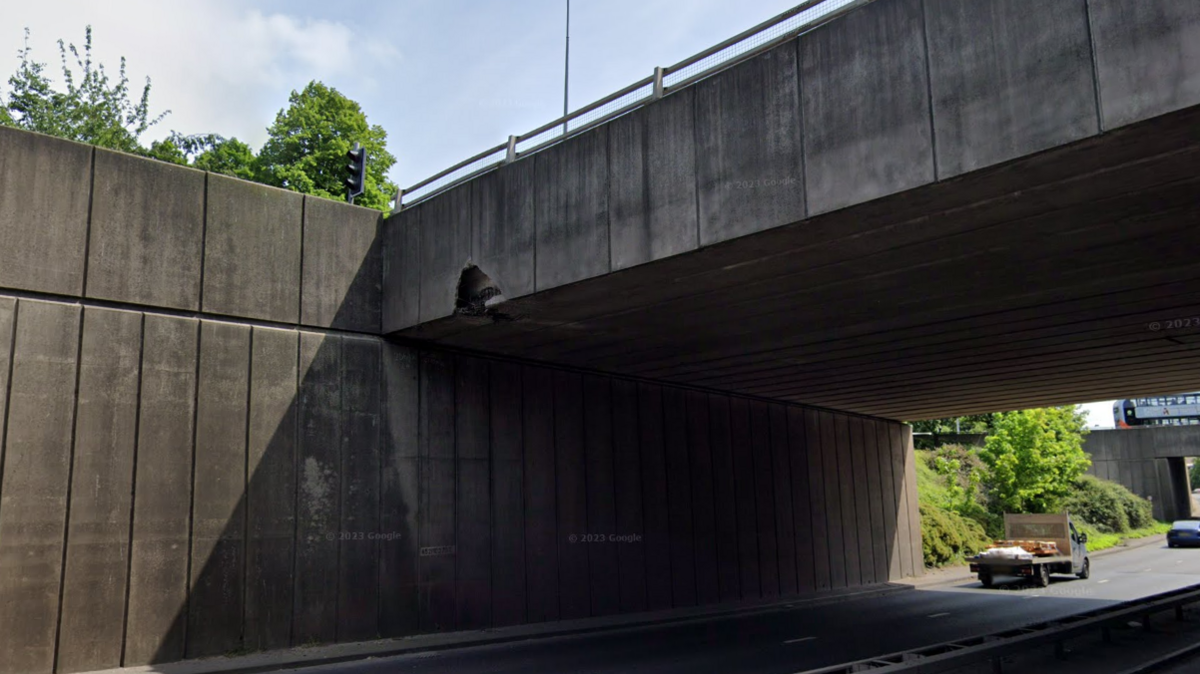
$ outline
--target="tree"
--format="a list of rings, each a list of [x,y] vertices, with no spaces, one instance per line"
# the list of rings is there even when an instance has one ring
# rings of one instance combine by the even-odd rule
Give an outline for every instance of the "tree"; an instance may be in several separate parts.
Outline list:
[[[984,414],[916,421],[911,423],[914,432],[921,433],[947,434],[960,432],[965,433],[988,433],[992,431],[995,423],[996,413]]]
[[[157,159],[182,165],[189,165],[198,169],[227,175],[246,180],[255,180],[257,173],[257,160],[252,149],[246,144],[234,138],[228,139],[216,134],[203,134],[184,136],[175,131],[167,138],[153,143],[147,155]]]
[[[980,451],[980,457],[988,469],[985,480],[989,488],[989,497],[993,512],[1041,513],[1054,511],[1061,499],[1071,493],[1073,486],[1091,464],[1090,459],[1082,448],[1083,436],[1086,432],[1084,414],[1077,406],[1016,411],[997,414],[994,431],[987,439],[985,447]]]
[[[1194,461],[1189,470],[1189,483],[1192,490],[1200,489],[1200,458]]]
[[[370,125],[359,105],[336,90],[314,80],[299,92],[292,91],[288,107],[280,111],[268,132],[269,136],[258,157],[258,181],[304,193],[334,199],[344,199],[347,153],[357,141],[367,150],[368,160],[364,191],[356,203],[386,211],[397,189],[384,177],[396,160],[386,149],[386,132],[377,125]]]
[[[58,43],[62,64],[62,76],[66,91],[57,91],[45,73],[46,64],[32,60],[26,29],[26,46],[18,52],[21,63],[16,73],[9,78],[10,91],[2,120],[19,128],[122,151],[141,154],[146,153],[138,138],[167,115],[169,110],[152,117],[149,110],[150,81],[148,77],[137,102],[131,101],[125,59],[121,57],[117,80],[112,82],[103,64],[94,64],[92,58],[92,29],[87,26],[82,56],[74,44],[66,45],[61,39]],[[68,65],[68,52],[73,59],[81,77],[77,80],[77,73]]]

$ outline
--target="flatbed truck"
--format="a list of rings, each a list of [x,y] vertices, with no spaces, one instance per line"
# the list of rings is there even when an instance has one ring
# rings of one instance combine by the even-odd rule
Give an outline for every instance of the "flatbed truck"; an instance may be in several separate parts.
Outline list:
[[[1007,541],[1040,541],[1055,542],[1059,555],[1034,555],[1029,558],[1012,558],[978,555],[969,559],[970,571],[978,574],[978,579],[985,588],[993,587],[997,577],[1006,576],[1032,580],[1039,588],[1048,586],[1051,574],[1071,574],[1085,580],[1090,574],[1090,559],[1086,548],[1087,536],[1077,531],[1069,515],[1064,514],[1005,514],[1005,536]]]

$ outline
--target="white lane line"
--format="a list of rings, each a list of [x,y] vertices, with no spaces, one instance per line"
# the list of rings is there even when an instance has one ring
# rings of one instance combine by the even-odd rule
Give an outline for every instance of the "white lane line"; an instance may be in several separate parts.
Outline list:
[[[941,613],[938,613],[927,616],[929,618],[935,618],[947,616],[952,614],[949,612],[945,612]]]
[[[786,644],[790,644],[803,642],[818,639],[814,636],[808,636],[810,637],[805,637],[787,640],[782,643]]]
[[[1110,582],[1110,579],[1097,580],[1098,584],[1102,584]]]

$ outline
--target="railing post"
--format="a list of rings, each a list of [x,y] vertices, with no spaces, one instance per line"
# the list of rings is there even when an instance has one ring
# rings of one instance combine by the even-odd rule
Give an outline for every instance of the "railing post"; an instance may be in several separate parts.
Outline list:
[[[506,154],[505,163],[510,163],[516,159],[517,154],[516,150],[517,136],[511,134],[508,138],[507,152]]]
[[[653,90],[653,98],[658,99],[663,97],[664,93],[664,67],[655,67],[654,73]]]
[[[393,214],[397,213],[402,210],[402,201],[405,190],[402,188],[398,188],[395,198],[395,202],[392,211]]]

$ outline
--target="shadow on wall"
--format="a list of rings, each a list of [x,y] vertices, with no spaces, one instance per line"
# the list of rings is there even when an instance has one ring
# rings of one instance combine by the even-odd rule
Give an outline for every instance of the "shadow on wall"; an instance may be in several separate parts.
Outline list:
[[[519,363],[417,349],[366,336],[278,328],[28,299],[0,300],[0,337],[15,336],[0,352],[13,360],[4,474],[3,521],[22,523],[2,529],[0,668],[5,674],[81,671],[255,650],[780,597],[919,574],[920,544],[909,440],[900,424],[820,410]],[[56,499],[70,511],[44,507]]]

